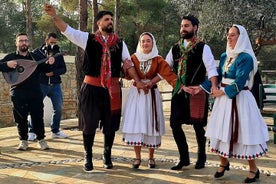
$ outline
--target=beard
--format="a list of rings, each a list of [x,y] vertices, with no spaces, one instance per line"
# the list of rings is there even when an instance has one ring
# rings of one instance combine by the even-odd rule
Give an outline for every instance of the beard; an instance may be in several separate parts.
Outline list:
[[[109,25],[106,27],[102,28],[103,31],[107,33],[112,33],[113,31],[113,25],[109,24],[111,25]]]
[[[29,46],[24,45],[20,47],[19,46],[19,51],[23,52],[27,52],[29,48],[27,47]]]
[[[186,33],[185,34],[181,34],[181,37],[184,39],[189,39],[193,38],[195,34],[193,33],[195,32],[186,32],[186,31],[182,33]]]

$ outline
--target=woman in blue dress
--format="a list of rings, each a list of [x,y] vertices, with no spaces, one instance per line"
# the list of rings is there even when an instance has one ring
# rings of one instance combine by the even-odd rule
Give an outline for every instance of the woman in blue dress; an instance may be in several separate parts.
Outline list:
[[[268,149],[266,143],[269,139],[269,137],[266,124],[260,112],[253,96],[249,89],[252,89],[254,75],[257,70],[257,60],[255,56],[246,30],[243,26],[237,25],[233,25],[229,30],[227,34],[227,43],[226,52],[221,55],[220,63],[218,69],[220,85],[220,89],[212,89],[211,95],[216,98],[205,135],[210,139],[210,149],[219,155],[220,165],[214,176],[216,178],[221,178],[224,174],[225,170],[229,170],[230,163],[228,159],[232,157],[238,159],[247,160],[249,165],[249,174],[243,183],[250,183],[255,182],[259,177],[260,173],[254,160],[266,154]],[[204,84],[200,87],[207,89],[207,85]]]

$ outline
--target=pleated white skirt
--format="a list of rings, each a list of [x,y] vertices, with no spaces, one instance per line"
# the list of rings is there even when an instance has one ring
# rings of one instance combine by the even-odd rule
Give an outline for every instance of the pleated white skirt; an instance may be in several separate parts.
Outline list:
[[[144,94],[144,90],[140,90],[140,95],[136,87],[132,86],[128,94],[125,106],[123,110],[123,127],[122,129],[124,142],[129,145],[143,146],[153,148],[158,148],[161,144],[161,137],[165,132],[165,123],[161,98],[161,95],[157,87],[154,89],[156,101],[157,123],[155,123],[155,119],[154,110],[152,104],[152,96],[150,90],[148,94]]]
[[[241,159],[251,160],[257,158],[266,154],[268,150],[266,143],[269,139],[268,130],[265,122],[258,108],[254,98],[252,94],[249,90],[242,90],[236,97],[237,106],[239,123],[238,134],[238,142],[233,144],[233,151],[230,152],[230,143],[232,127],[230,119],[231,119],[232,99],[229,99],[226,95],[216,98],[214,104],[210,118],[207,125],[206,137],[210,138],[210,147],[211,151],[216,153],[226,158],[232,157],[236,158]]]

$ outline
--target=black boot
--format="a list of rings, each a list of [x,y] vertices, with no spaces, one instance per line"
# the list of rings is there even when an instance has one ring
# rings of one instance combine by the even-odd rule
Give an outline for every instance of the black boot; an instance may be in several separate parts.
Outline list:
[[[86,135],[88,134],[83,134],[83,137],[84,151],[85,149],[84,154],[84,170],[87,171],[92,171],[93,169],[92,156],[93,158],[92,151],[92,145],[93,147],[95,133],[93,134]]]
[[[173,134],[175,141],[177,145],[180,156],[180,160],[178,164],[177,165],[172,167],[171,170],[178,170],[182,169],[183,166],[187,166],[190,165],[190,161],[189,157],[188,146],[185,135],[181,127],[179,128],[180,127],[172,129]]]
[[[197,161],[195,167],[195,169],[201,169],[205,167],[206,157],[206,142],[205,131],[203,127],[199,125],[200,126],[194,125],[194,127],[196,134],[196,138],[198,146],[198,156]]]
[[[111,159],[111,151],[113,144],[115,136],[115,132],[114,132],[110,134],[105,134],[104,137],[104,145],[103,162],[103,166],[105,169],[109,169],[113,168],[113,165]]]

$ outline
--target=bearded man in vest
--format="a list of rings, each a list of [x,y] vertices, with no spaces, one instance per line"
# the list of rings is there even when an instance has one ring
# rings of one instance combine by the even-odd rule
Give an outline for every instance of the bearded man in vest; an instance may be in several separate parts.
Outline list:
[[[94,33],[82,32],[71,27],[66,23],[57,15],[54,7],[46,2],[44,7],[46,14],[52,17],[55,24],[62,33],[64,35],[72,42],[83,49],[85,51],[84,58],[83,71],[85,75],[80,94],[79,105],[80,109],[79,122],[79,128],[83,132],[84,156],[84,171],[93,171],[92,150],[96,129],[100,126],[104,135],[104,141],[103,164],[104,168],[109,169],[114,168],[111,159],[111,149],[114,141],[115,133],[119,128],[121,115],[121,89],[119,81],[122,63],[129,63],[124,67],[137,84],[137,88],[146,88],[146,85],[141,82],[138,77],[131,61],[129,52],[124,41],[120,39],[117,35],[113,33],[113,13],[106,11],[99,11],[94,20],[99,29]]]
[[[211,82],[213,88],[217,88],[217,74],[216,65],[210,47],[198,38],[197,34],[199,23],[198,19],[192,15],[183,16],[181,22],[180,33],[181,37],[177,44],[172,47],[166,57],[166,60],[174,70],[178,77],[176,87],[174,88],[171,103],[170,126],[180,155],[180,159],[179,163],[171,168],[173,170],[179,170],[184,166],[190,165],[189,150],[185,134],[182,128],[182,124],[192,125],[195,131],[198,148],[198,154],[195,169],[201,169],[205,167],[206,157],[206,149],[205,151],[206,141],[205,132],[204,128],[207,124],[208,106],[208,93],[204,91],[200,88],[200,84],[205,81],[207,72],[208,78]]]

